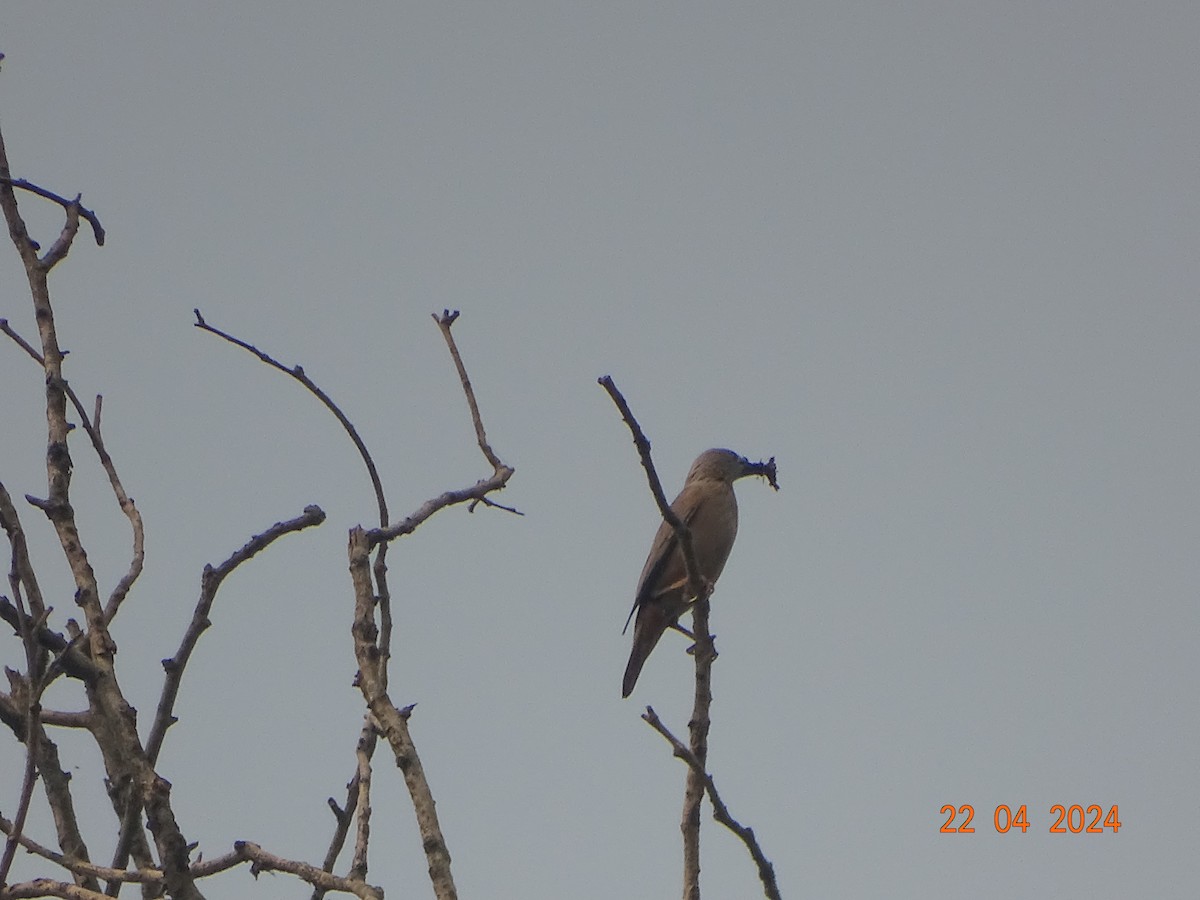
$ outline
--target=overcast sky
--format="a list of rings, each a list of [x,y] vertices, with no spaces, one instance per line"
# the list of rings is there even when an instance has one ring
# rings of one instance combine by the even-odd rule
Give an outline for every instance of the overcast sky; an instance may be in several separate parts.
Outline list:
[[[681,735],[692,705],[687,641],[668,634],[626,702],[618,690],[630,643],[621,631],[658,517],[627,431],[595,378],[611,373],[647,432],[667,491],[674,494],[696,453],[715,445],[778,461],[781,491],[742,481],[739,541],[712,600],[718,650],[709,765],[733,814],[756,830],[787,898],[1194,897],[1200,873],[1198,680],[1200,285],[1200,7],[1193,2],[838,3],[401,3],[7,4],[0,13],[0,116],[14,174],[85,201],[109,229],[105,248],[81,238],[51,279],[69,380],[83,397],[102,391],[108,445],[147,522],[147,570],[117,619],[120,681],[148,730],[163,672],[192,614],[202,568],[311,502],[329,513],[325,526],[286,538],[228,580],[187,674],[160,762],[184,834],[212,858],[241,838],[319,865],[333,827],[325,798],[345,796],[362,709],[354,677],[345,532],[375,515],[368,478],[338,424],[290,379],[193,327],[193,312],[305,370],[342,405],[374,452],[397,519],[433,495],[487,476],[453,367],[429,313],[448,307],[495,449],[517,472],[501,499],[526,514],[452,508],[397,544],[389,558],[398,622],[391,693],[416,707],[411,728],[436,797],[461,897],[670,897],[679,894],[682,766],[639,716],[648,703]],[[0,478],[14,496],[45,493],[42,375],[14,345],[0,346]],[[399,898],[431,895],[403,780],[380,748],[369,880]],[[106,593],[127,566],[129,532],[81,435],[75,435],[75,498],[85,542]],[[706,899],[761,896],[755,870],[739,842],[705,816],[702,883]],[[70,734],[61,743],[100,860],[116,840],[94,748]],[[43,516],[22,508],[57,628],[72,614],[71,585]],[[1120,805],[1120,833],[1050,835],[1052,805]],[[18,258],[0,249],[0,313],[30,339],[37,333]],[[208,896],[306,897],[303,884],[239,868],[208,886]],[[0,810],[14,811],[22,751],[11,737],[0,745]],[[23,195],[27,219],[47,247],[62,222],[56,209]],[[974,804],[976,834],[940,835],[944,805]],[[1030,831],[996,834],[991,812],[1027,803]],[[48,844],[54,834],[40,800],[27,831]],[[47,703],[82,709],[78,690],[64,684]],[[17,666],[20,644],[5,633],[0,658]],[[49,871],[21,855],[17,878]]]

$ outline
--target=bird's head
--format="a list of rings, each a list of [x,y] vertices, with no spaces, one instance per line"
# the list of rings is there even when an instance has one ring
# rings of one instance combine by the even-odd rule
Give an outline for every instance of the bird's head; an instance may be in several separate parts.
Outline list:
[[[768,483],[778,491],[774,456],[767,462],[754,463],[728,449],[710,449],[701,454],[694,462],[685,481],[690,482],[697,480],[719,480],[730,484],[739,478],[752,475],[760,475],[767,479]]]

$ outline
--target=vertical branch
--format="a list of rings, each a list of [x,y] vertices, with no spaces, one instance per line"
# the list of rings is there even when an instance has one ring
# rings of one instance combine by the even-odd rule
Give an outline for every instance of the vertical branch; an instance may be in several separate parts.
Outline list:
[[[64,383],[63,387],[80,420],[80,424],[89,436],[98,459],[107,476],[119,506],[130,522],[132,533],[132,555],[129,568],[110,595],[105,607],[105,618],[110,624],[121,603],[139,576],[144,566],[144,527],[141,515],[134,502],[127,494],[116,470],[115,464],[107,450],[100,429],[103,396],[96,395],[94,417],[90,418],[84,406],[69,384]],[[6,334],[16,343],[43,369],[45,365],[42,355],[8,324],[7,319],[0,319],[0,331]]]
[[[19,702],[23,698],[25,733],[23,738],[26,748],[24,770],[16,814],[0,860],[0,891],[6,883],[31,802],[37,776],[37,751],[40,728],[40,670],[44,661],[44,656],[37,644],[34,635],[36,626],[30,619],[22,595],[20,578],[18,574],[18,548],[13,541],[13,565],[10,577],[18,619],[20,635],[26,658],[27,676],[23,684],[16,678],[12,679],[14,687],[21,686],[14,699]],[[5,527],[12,541],[13,530],[9,527],[8,512],[14,513],[6,490],[0,485],[1,499],[6,508],[4,512]]]
[[[64,643],[54,663],[47,666],[47,650],[38,642],[38,634],[44,630],[49,610],[45,607],[28,552],[18,514],[5,487],[0,483],[0,525],[7,534],[11,549],[12,562],[9,577],[15,600],[13,610],[26,655],[27,675],[23,680],[15,673],[10,673],[10,679],[20,691],[15,691],[13,699],[18,705],[24,699],[26,762],[20,799],[0,864],[0,885],[4,885],[12,864],[16,847],[21,838],[36,778],[40,773],[56,826],[60,845],[76,859],[88,859],[86,846],[79,831],[67,778],[58,760],[57,749],[46,733],[42,722],[40,697],[73,647]],[[90,889],[99,889],[95,879],[90,877],[83,882]]]
[[[693,628],[696,675],[693,712],[689,725],[691,752],[700,760],[702,772],[706,763],[711,701],[711,665],[716,656],[708,621],[710,585],[702,577],[695,556],[690,528],[676,515],[667,502],[650,455],[650,444],[624,398],[610,376],[603,376],[597,381],[610,395],[631,432],[649,481],[650,487],[664,519],[674,530],[683,556],[691,593],[696,597],[693,608]],[[683,844],[683,900],[699,900],[700,848],[700,807],[704,794],[704,783],[689,769],[680,826]]]
[[[356,824],[356,836],[352,861],[348,876],[352,879],[365,879],[368,871],[368,851],[370,834],[372,767],[372,758],[376,740],[377,731],[369,713],[368,720],[356,749],[357,769],[355,776],[358,788],[354,812]]]
[[[623,396],[610,376],[602,376],[597,380],[610,396],[630,431],[647,475],[650,488],[664,520],[674,531],[685,566],[690,594],[694,596],[692,636],[694,640],[695,684],[692,715],[689,724],[690,749],[677,748],[677,755],[685,755],[691,762],[688,772],[680,826],[682,835],[684,868],[683,900],[699,900],[700,848],[700,808],[708,782],[706,774],[707,746],[712,698],[711,671],[716,652],[709,624],[711,586],[701,575],[694,551],[690,529],[668,505],[652,460],[650,444]],[[761,475],[778,491],[774,457],[766,463],[747,464],[745,474]],[[646,720],[654,724],[658,720],[648,706]]]
[[[695,641],[695,684],[693,709],[689,725],[689,749],[698,762],[699,769],[688,768],[681,824],[684,848],[684,900],[700,900],[699,876],[700,872],[700,808],[705,792],[704,772],[707,766],[707,742],[710,725],[711,689],[711,667],[716,654],[709,626],[709,598],[707,591],[698,596],[693,608],[693,634]]]
[[[471,383],[450,329],[460,314],[458,310],[453,311],[446,309],[441,316],[433,314],[434,319],[443,335],[456,367],[470,411],[479,446],[484,456],[497,472],[505,467],[492,449],[487,440],[479,409]]]
[[[398,710],[389,696],[380,676],[381,659],[377,642],[378,634],[374,613],[375,601],[369,563],[370,543],[368,532],[358,526],[349,533],[349,564],[355,599],[355,616],[352,630],[359,669],[359,685],[368,706],[390,746],[401,770],[412,801],[435,895],[440,900],[456,900],[457,895],[450,868],[450,855],[441,831],[432,794],[408,727],[409,710]]]

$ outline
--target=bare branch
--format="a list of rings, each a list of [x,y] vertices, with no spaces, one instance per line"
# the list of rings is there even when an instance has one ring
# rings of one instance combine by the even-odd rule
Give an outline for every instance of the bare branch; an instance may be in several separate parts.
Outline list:
[[[298,365],[289,368],[256,347],[207,323],[198,309],[193,309],[196,317],[195,327],[213,334],[253,354],[263,362],[297,380],[326,406],[346,431],[357,449],[367,469],[377,499],[381,526],[386,525],[388,518],[386,502],[382,485],[376,466],[365,444],[354,426],[336,403],[306,375],[302,367]]]
[[[46,621],[52,609],[44,606],[16,510],[6,489],[0,483],[0,523],[7,534],[12,552],[12,565],[9,578],[16,602],[3,601],[7,618],[14,621],[26,653],[26,676],[7,670],[13,690],[13,697],[0,697],[0,715],[26,747],[26,760],[17,809],[0,862],[0,886],[6,883],[29,809],[39,770],[45,779],[45,788],[64,846],[74,847],[86,854],[76,823],[66,779],[58,764],[57,750],[45,734],[43,725],[46,720],[86,725],[91,723],[91,714],[44,713],[40,702],[44,691],[68,664],[63,662],[71,652],[77,653],[76,641],[69,642],[48,664],[46,649],[41,637],[48,632]],[[22,587],[28,591],[31,599],[29,612],[24,608]]]
[[[59,236],[49,250],[42,256],[41,265],[47,271],[67,256],[79,228],[80,208],[79,201],[82,195],[77,195],[75,199],[67,205],[65,221]]]
[[[108,881],[146,883],[161,882],[164,876],[161,870],[122,870],[96,865],[86,860],[76,859],[57,852],[21,834],[18,839],[21,846],[28,851],[66,869],[74,874]],[[0,831],[11,836],[14,832],[13,823],[0,816]]]
[[[94,417],[90,419],[81,401],[65,379],[62,386],[80,418],[82,426],[89,436],[100,463],[107,476],[119,506],[130,522],[133,538],[132,556],[129,568],[112,592],[106,604],[104,614],[106,622],[111,622],[123,600],[142,571],[144,564],[144,527],[142,517],[133,500],[128,496],[116,471],[115,465],[105,446],[100,429],[100,419],[102,407],[102,395],[95,396]],[[44,368],[43,356],[12,328],[6,319],[0,319],[0,329],[22,348],[36,362]]]
[[[345,806],[341,808],[332,797],[327,802],[336,819],[335,831],[326,854],[322,868],[328,872],[332,872],[358,810],[364,759],[366,763],[368,778],[370,774],[370,764],[376,745],[379,732],[369,711],[364,715],[364,722],[356,748],[356,772],[347,786],[347,796]],[[352,871],[365,878],[367,868],[365,863],[367,846],[364,839],[362,846],[361,857],[363,861],[360,872],[357,863],[352,863]],[[326,891],[318,887],[313,890],[312,900],[321,900]],[[354,852],[356,860],[361,856],[357,844]]]
[[[327,891],[350,893],[364,900],[383,900],[383,889],[366,884],[362,879],[340,878],[309,864],[286,859],[264,851],[258,844],[246,841],[236,841],[233,849],[241,858],[252,862],[251,872],[256,876],[263,871],[277,871],[295,875],[308,883]]]
[[[282,536],[324,522],[325,514],[318,506],[307,506],[300,517],[276,524],[254,537],[217,567],[206,566],[202,575],[200,596],[192,619],[174,657],[162,661],[166,676],[145,751],[147,763],[152,769],[156,762],[167,730],[176,720],[173,710],[184,670],[201,634],[212,624],[208,617],[217,591],[225,577],[239,565],[247,561]],[[113,859],[115,868],[123,867],[136,834],[140,809],[136,798],[131,798],[124,809],[120,834]]]
[[[99,677],[100,671],[79,649],[79,638],[69,641],[60,634],[43,624],[35,628],[35,637],[41,646],[56,655],[55,660],[66,675],[85,681],[89,681]],[[19,620],[16,608],[6,597],[0,597],[0,618],[9,623],[19,634]]]
[[[12,178],[2,133],[0,133],[0,209],[3,213],[9,232],[10,238],[22,260],[36,300],[36,295],[45,291],[45,272],[37,255],[40,246],[29,234],[26,224],[21,216],[13,188],[15,183]]]
[[[374,619],[375,598],[372,588],[369,560],[371,545],[366,530],[358,527],[351,530],[349,546],[350,571],[355,593],[355,618],[352,630],[359,669],[358,684],[369,708],[391,748],[409,791],[426,855],[432,884],[437,900],[455,900],[457,895],[450,869],[450,855],[440,828],[433,797],[414,743],[409,732],[407,712],[398,709],[389,696],[382,677],[384,662],[378,647],[378,631]]]
[[[457,369],[468,404],[480,449],[487,460],[497,472],[505,467],[488,443],[474,392],[451,331],[451,327],[460,315],[458,310],[453,311],[443,310],[442,316],[431,314],[442,333]]]
[[[195,879],[189,865],[189,847],[175,819],[169,800],[171,786],[166,780],[154,773],[151,767],[146,767],[145,781],[141,793],[146,814],[146,823],[154,838],[162,863],[165,891],[172,900],[203,900],[203,896],[195,885]]]
[[[26,352],[39,366],[43,366],[44,362],[40,353],[10,326],[6,318],[0,318],[0,330],[6,334]]]
[[[707,765],[707,740],[711,723],[710,712],[712,700],[711,683],[712,664],[717,655],[709,625],[709,596],[706,592],[698,596],[693,606],[693,622],[695,679],[692,715],[688,722],[690,750],[700,767],[700,771],[689,768],[686,781],[681,826],[684,839],[684,900],[700,900],[699,876],[700,870],[700,808],[704,793],[704,784],[701,775]]]
[[[22,900],[28,898],[58,897],[70,900],[110,900],[107,895],[75,884],[42,878],[7,886],[1,896],[6,900]]]
[[[359,788],[355,805],[355,820],[357,824],[353,857],[348,876],[353,879],[364,879],[368,870],[368,852],[370,833],[372,769],[372,757],[376,741],[376,728],[368,722],[370,731],[362,734],[356,751],[357,765],[356,777]]]
[[[326,514],[318,507],[310,505],[296,518],[275,524],[261,533],[254,536],[243,546],[218,566],[205,566],[201,581],[201,591],[193,616],[178,650],[172,658],[163,661],[166,677],[146,748],[147,758],[152,766],[156,761],[167,729],[176,721],[172,712],[183,672],[200,636],[210,625],[209,615],[218,589],[225,578],[238,566],[252,558],[280,537],[323,523]]]
[[[23,179],[13,179],[5,177],[0,180],[15,188],[25,190],[50,200],[60,205],[70,214],[73,207],[76,211],[76,215],[85,219],[92,227],[95,242],[99,246],[104,246],[106,234],[98,218],[94,212],[80,205],[81,195],[77,195],[73,200],[69,200],[48,190]]]
[[[718,792],[714,781],[696,755],[669,731],[652,708],[648,706],[642,718],[672,745],[674,756],[684,761],[702,784],[713,806],[714,819],[724,825],[741,839],[747,848],[758,869],[766,897],[772,900],[781,900],[772,864],[765,856],[751,828],[742,825],[733,818]]]
[[[493,477],[480,481],[468,488],[447,491],[427,501],[414,512],[401,521],[383,529],[371,529],[366,534],[371,546],[411,533],[425,521],[440,510],[450,506],[469,501],[482,501],[486,494],[503,488],[514,470],[505,466]]]
[[[25,610],[18,591],[16,595],[21,640],[26,653],[27,675],[23,686],[26,726],[25,734],[21,737],[26,746],[25,763],[16,816],[0,859],[0,886],[5,884],[14,859],[19,838],[22,832],[31,801],[37,775],[37,737],[39,733],[40,697],[42,687],[39,669],[44,658],[34,638],[33,627]],[[14,560],[13,584],[19,587]]]
[[[41,626],[35,632],[44,628],[46,608],[29,554],[24,532],[20,522],[19,515],[5,486],[0,482],[0,526],[6,534],[11,548],[11,563],[9,581],[15,596],[23,594],[28,598],[31,616],[39,620]],[[7,605],[11,613],[0,612],[19,635],[23,626],[23,620],[15,606]]]
[[[359,828],[352,871],[365,878],[367,845],[366,840],[369,830],[369,804],[369,790],[370,761],[377,742],[373,733],[365,743],[361,735],[356,756],[356,772],[348,788],[348,804],[344,810],[335,809],[337,824],[325,861],[325,871],[331,872],[346,838],[352,819],[357,818]],[[287,374],[298,381],[334,415],[354,444],[368,472],[376,498],[380,527],[386,527],[389,518],[385,493],[373,458],[357,430],[343,411],[304,371],[300,365],[289,368],[256,347],[208,324],[197,308],[195,327],[209,332],[255,355],[260,361]],[[381,543],[378,548],[375,566],[376,578],[381,588],[377,599],[384,625],[384,637],[379,643],[379,652],[385,660],[390,652],[391,619],[389,597],[386,586],[386,543]],[[314,890],[314,897],[320,898],[324,890],[318,885]],[[365,785],[362,780],[365,770],[367,779]],[[386,682],[386,665],[382,676]]]
[[[372,546],[411,533],[425,521],[441,509],[464,502],[470,502],[472,511],[475,505],[480,503],[518,514],[518,510],[495,503],[487,495],[504,489],[515,470],[502,462],[488,442],[475,395],[450,328],[460,315],[458,311],[445,310],[441,316],[434,314],[433,317],[445,339],[458,373],[470,410],[480,450],[493,468],[493,476],[481,480],[471,487],[447,491],[427,501],[416,511],[398,523],[368,532],[368,538]]]
[[[80,831],[75,813],[68,773],[63,771],[56,746],[46,733],[43,726],[56,714],[44,712],[36,724],[36,738],[33,744],[35,757],[46,797],[52,813],[56,828],[58,844],[70,858],[86,862],[89,856],[86,844]],[[0,829],[11,837],[16,835],[22,844],[28,846],[25,838],[10,822],[0,819]],[[99,890],[99,886],[95,879],[82,872],[83,887]]]
[[[630,430],[648,479],[650,488],[663,518],[673,529],[679,542],[689,580],[689,591],[697,598],[707,594],[708,586],[701,575],[695,556],[690,530],[674,513],[667,500],[652,460],[650,443],[630,409],[625,399],[610,376],[599,377],[598,382],[609,394]]]

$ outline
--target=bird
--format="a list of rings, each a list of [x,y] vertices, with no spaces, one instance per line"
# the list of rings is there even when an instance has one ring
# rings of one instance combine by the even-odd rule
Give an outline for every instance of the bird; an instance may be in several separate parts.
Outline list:
[[[701,578],[711,587],[721,574],[736,538],[738,518],[733,482],[747,475],[763,474],[764,464],[755,464],[728,449],[709,449],[699,455],[692,465],[681,491],[671,505],[672,512],[690,528],[695,558]],[[631,654],[624,674],[622,696],[626,699],[632,692],[644,663],[668,627],[677,627],[677,620],[696,598],[689,588],[685,563],[674,528],[664,520],[659,526],[640,577],[633,606],[626,623],[636,614]]]

